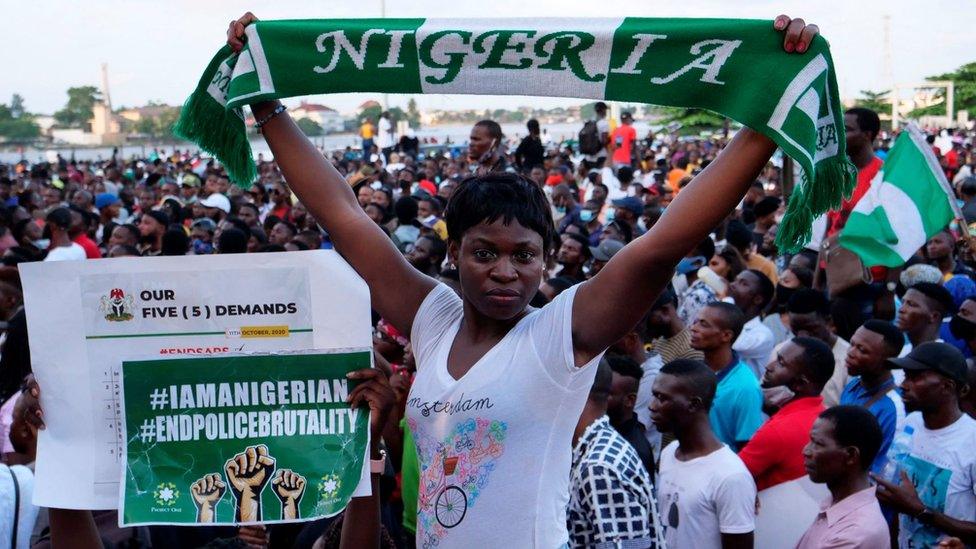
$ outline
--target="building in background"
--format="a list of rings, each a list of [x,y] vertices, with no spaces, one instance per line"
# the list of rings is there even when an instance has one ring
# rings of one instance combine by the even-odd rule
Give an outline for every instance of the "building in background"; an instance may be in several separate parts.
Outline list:
[[[344,130],[344,117],[336,110],[324,105],[309,103],[303,101],[299,106],[290,110],[293,118],[297,120],[304,119],[308,119],[313,121],[323,128],[326,133],[341,132]]]

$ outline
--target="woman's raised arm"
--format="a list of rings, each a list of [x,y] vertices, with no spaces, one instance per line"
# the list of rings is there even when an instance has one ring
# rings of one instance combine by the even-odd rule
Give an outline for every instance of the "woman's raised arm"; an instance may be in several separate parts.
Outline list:
[[[409,333],[417,310],[436,282],[413,268],[396,248],[389,237],[368,217],[358,203],[349,185],[332,165],[312,144],[285,111],[270,118],[261,130],[288,184],[315,219],[327,230],[336,249],[364,279],[369,286],[373,308],[404,333]],[[244,28],[258,19],[250,12],[230,23],[227,43],[238,52],[243,46],[245,38]],[[272,114],[279,103],[274,100],[253,105],[252,109],[256,120],[262,120]]]

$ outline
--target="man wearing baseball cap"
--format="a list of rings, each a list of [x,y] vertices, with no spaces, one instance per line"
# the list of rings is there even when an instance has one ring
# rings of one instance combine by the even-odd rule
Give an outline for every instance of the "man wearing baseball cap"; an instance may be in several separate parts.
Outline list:
[[[207,217],[218,223],[231,212],[231,205],[230,201],[224,194],[218,193],[212,193],[205,198],[199,201],[199,204],[205,208]]]
[[[587,278],[594,278],[610,259],[626,245],[616,239],[605,239],[597,247],[591,246],[589,248],[592,260]]]
[[[100,223],[103,226],[110,222],[117,222],[122,218],[121,214],[122,203],[117,195],[109,193],[101,193],[95,196],[94,205],[98,209],[100,216]]]
[[[976,420],[960,411],[959,398],[967,388],[967,364],[961,352],[949,344],[938,342],[926,342],[918,345],[905,357],[888,359],[888,368],[904,370],[905,378],[901,385],[902,396],[906,409],[912,412],[907,416],[903,430],[896,435],[887,458],[898,466],[895,479],[872,475],[878,486],[878,500],[898,512],[898,544],[899,548],[934,547],[946,536],[958,537],[971,544],[976,540],[976,457]]]
[[[192,204],[198,200],[198,196],[201,186],[201,180],[196,174],[185,174],[181,181],[181,198],[185,204]]]
[[[644,210],[644,205],[641,199],[633,196],[626,197],[612,200],[612,204],[615,209],[614,216],[614,220],[618,220],[626,223],[631,227],[635,238],[643,233],[638,226],[638,222]]]

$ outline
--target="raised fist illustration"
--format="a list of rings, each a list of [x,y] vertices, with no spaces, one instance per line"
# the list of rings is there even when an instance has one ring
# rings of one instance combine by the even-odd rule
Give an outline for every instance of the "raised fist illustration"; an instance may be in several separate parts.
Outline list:
[[[237,500],[237,522],[252,522],[261,520],[261,492],[271,478],[275,467],[275,459],[269,455],[266,445],[249,446],[243,451],[227,461],[225,465],[225,471],[234,495]]]
[[[274,492],[282,504],[282,519],[295,519],[299,518],[298,505],[303,495],[306,485],[306,481],[305,477],[288,469],[280,469],[272,482]]]
[[[202,523],[211,523],[215,521],[215,509],[218,503],[226,491],[226,486],[220,474],[212,473],[204,476],[191,484],[190,489],[193,500],[198,510],[197,518],[197,522]]]

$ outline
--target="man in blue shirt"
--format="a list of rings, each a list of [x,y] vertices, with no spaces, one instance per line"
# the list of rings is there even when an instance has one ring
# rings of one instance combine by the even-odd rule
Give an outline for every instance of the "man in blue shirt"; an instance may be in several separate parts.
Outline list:
[[[887,360],[898,356],[903,346],[903,335],[892,323],[876,319],[872,319],[865,322],[853,335],[845,362],[849,375],[853,378],[846,386],[840,398],[840,405],[855,405],[865,407],[877,418],[882,430],[882,445],[871,466],[871,472],[880,473],[884,467],[887,460],[887,451],[891,444],[895,433],[905,420],[905,409],[891,372],[886,365]]]
[[[705,305],[691,329],[691,348],[704,352],[705,362],[717,375],[718,385],[709,416],[713,431],[718,439],[737,452],[750,440],[755,432],[763,423],[761,390],[757,379],[747,364],[732,350],[732,346],[740,334],[745,323],[745,315],[736,305],[723,302],[716,302]]]

